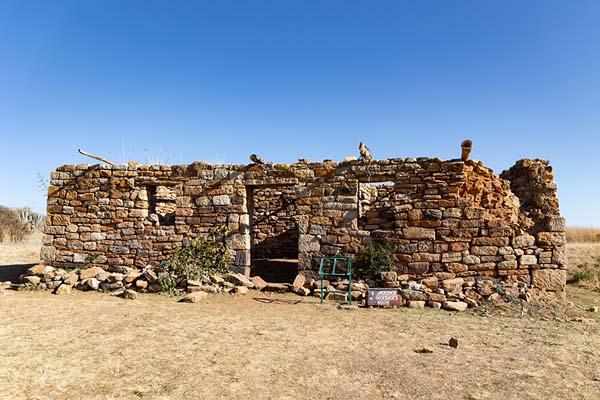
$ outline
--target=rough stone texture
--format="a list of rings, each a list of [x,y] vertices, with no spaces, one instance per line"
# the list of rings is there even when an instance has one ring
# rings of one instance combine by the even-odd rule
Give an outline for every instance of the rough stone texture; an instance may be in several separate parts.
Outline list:
[[[115,268],[136,268],[144,272],[147,290],[153,289],[157,281],[146,266],[155,266],[181,248],[188,239],[209,235],[212,228],[225,225],[231,235],[225,239],[236,254],[231,261],[234,270],[252,274],[252,259],[258,257],[281,257],[298,258],[299,272],[308,273],[317,269],[319,257],[330,255],[355,255],[365,243],[381,243],[393,250],[396,274],[417,281],[436,277],[440,283],[448,279],[482,277],[497,283],[528,282],[541,289],[563,291],[564,270],[564,221],[560,216],[551,166],[544,160],[521,160],[499,176],[478,161],[442,160],[435,158],[394,158],[366,163],[360,160],[286,164],[214,165],[197,162],[190,165],[112,166],[88,165],[65,165],[52,172],[48,195],[46,234],[50,235],[41,252],[44,261],[59,267],[95,267],[111,271]],[[122,281],[141,289],[145,280],[134,277]],[[86,279],[99,277],[107,289],[121,281],[106,283],[104,277],[92,272]],[[433,291],[436,280],[427,280]]]
[[[195,303],[200,301],[208,296],[208,293],[201,291],[197,292],[191,293],[185,296],[181,301],[182,302],[191,303]]]
[[[458,301],[450,301],[452,302],[447,302],[443,303],[443,307],[445,310],[452,311],[463,311],[467,309],[468,305],[466,302]]]
[[[544,289],[552,291],[563,291],[565,286],[566,278],[566,270],[551,270],[536,270],[532,271],[532,275],[533,285],[537,288]]]

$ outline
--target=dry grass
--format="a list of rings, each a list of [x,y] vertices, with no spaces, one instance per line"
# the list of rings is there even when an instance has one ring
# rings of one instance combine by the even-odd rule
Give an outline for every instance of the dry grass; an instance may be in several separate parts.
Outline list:
[[[29,235],[21,242],[0,242],[0,266],[5,265],[12,265],[35,263],[39,262],[40,249],[42,244],[42,240],[43,234],[38,231],[35,231]]]
[[[476,312],[453,314],[442,311],[401,309],[393,310],[362,309],[342,310],[317,304],[317,300],[297,297],[289,295],[267,297],[255,292],[245,296],[213,295],[199,304],[181,304],[168,296],[142,295],[139,300],[129,301],[103,294],[77,292],[59,298],[48,293],[0,291],[0,399],[110,399],[114,398],[183,399],[192,398],[257,399],[336,398],[363,399],[414,398],[437,399],[546,399],[550,398],[593,399],[600,393],[600,314],[584,311],[591,305],[600,305],[598,292],[571,286],[567,297],[576,304],[566,308],[549,306],[551,313],[532,318],[519,307],[496,311],[489,316]],[[458,349],[446,345],[451,336],[461,341]],[[35,262],[37,257],[21,255],[18,262]],[[433,354],[416,353],[424,347],[433,348]],[[586,318],[581,322],[567,322],[577,315]],[[569,317],[556,320],[545,316],[557,314]]]
[[[567,238],[568,243],[600,243],[600,228],[588,227],[568,227],[566,232]]]
[[[279,302],[265,303],[258,300],[259,294],[243,297],[214,295],[201,304],[181,304],[168,297],[146,294],[136,301],[128,301],[96,293],[77,293],[59,298],[46,293],[16,293],[0,297],[0,393],[7,398],[220,398],[234,399],[307,398],[421,398],[436,399],[459,398],[479,399],[502,398],[593,398],[600,390],[600,335],[596,323],[570,323],[504,316],[483,317],[468,313],[456,314],[431,310],[341,310],[319,305],[311,298],[300,304],[289,304],[298,297],[280,295]],[[453,349],[444,344],[453,336],[460,339],[459,349]],[[415,350],[431,346],[433,354],[419,354]]]
[[[566,247],[566,251],[568,262],[568,278],[569,282],[578,284],[592,288],[600,288],[600,243],[568,243]]]

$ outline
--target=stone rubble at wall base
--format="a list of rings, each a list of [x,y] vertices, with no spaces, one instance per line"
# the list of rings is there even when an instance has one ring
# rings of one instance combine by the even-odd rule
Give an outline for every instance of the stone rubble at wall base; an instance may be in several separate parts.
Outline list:
[[[504,283],[488,278],[450,278],[443,280],[427,278],[418,282],[409,279],[407,275],[401,276],[390,272],[381,274],[380,279],[374,280],[353,282],[351,290],[352,301],[361,305],[366,305],[367,290],[371,287],[388,287],[397,290],[402,299],[397,305],[412,308],[421,308],[428,307],[450,311],[463,311],[469,307],[476,308],[484,301],[515,301],[519,299],[527,302],[533,299],[558,300],[563,298],[564,292],[548,291],[529,287],[522,282]],[[69,272],[49,266],[37,265],[30,268],[21,277],[20,290],[50,290],[57,295],[68,294],[74,289],[85,291],[104,291],[132,300],[137,298],[136,292],[149,293],[157,293],[163,291],[159,283],[158,274],[150,268],[141,271],[133,268],[119,269],[119,272],[108,272],[103,269],[95,267]],[[203,292],[202,296],[218,293],[244,295],[251,289],[267,292],[292,292],[298,295],[320,297],[321,280],[298,275],[294,284],[269,283],[258,277],[248,278],[238,272],[221,275],[214,275],[205,281],[186,281],[179,291],[190,293]],[[327,290],[348,291],[349,280],[339,279],[335,281],[323,280],[323,288]],[[324,298],[329,301],[348,302],[347,295],[342,293],[328,293]],[[201,298],[195,295],[184,297],[183,302],[197,302]]]

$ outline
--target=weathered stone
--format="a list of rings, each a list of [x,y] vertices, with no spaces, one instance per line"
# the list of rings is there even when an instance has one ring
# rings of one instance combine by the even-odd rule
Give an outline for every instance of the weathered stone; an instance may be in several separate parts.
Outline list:
[[[108,272],[104,270],[100,270],[95,276],[98,280],[102,282],[106,281],[110,278],[111,274]]]
[[[463,263],[469,265],[475,264],[479,264],[481,261],[481,260],[478,256],[472,255],[468,255],[463,257]]]
[[[449,339],[448,345],[453,348],[458,348],[459,344],[459,342],[457,338],[453,337]]]
[[[506,260],[508,261],[503,261],[498,263],[497,265],[498,269],[503,270],[509,270],[516,269],[518,265],[516,260]]]
[[[534,236],[526,234],[525,235],[517,236],[513,238],[513,246],[517,248],[525,248],[534,246],[536,240]]]
[[[425,306],[425,301],[409,300],[407,302],[407,307],[410,308],[423,309]]]
[[[149,284],[153,284],[158,282],[158,276],[155,271],[149,268],[146,268],[143,273],[143,274],[145,278],[148,282]]]
[[[93,278],[88,278],[86,282],[88,287],[93,290],[98,290],[100,286],[100,282],[98,279],[91,277]]]
[[[70,294],[71,292],[72,286],[67,284],[61,284],[60,286],[56,287],[56,288],[53,293],[57,295],[63,295]]]
[[[138,295],[137,294],[134,290],[127,289],[122,293],[121,297],[125,298],[123,299],[136,300]]]
[[[439,285],[439,281],[437,277],[433,276],[431,277],[425,278],[420,281],[424,286],[430,289],[434,289],[438,287]]]
[[[25,274],[31,276],[44,276],[44,275],[47,271],[46,266],[39,264],[32,267],[28,268]]]
[[[540,289],[544,289],[552,291],[563,291],[565,287],[566,283],[566,270],[559,270],[541,269],[539,270],[533,270],[531,274],[532,278],[532,282],[533,286]]]
[[[102,268],[98,267],[93,267],[89,268],[83,269],[79,271],[79,275],[81,280],[88,279],[96,277],[97,274],[104,271]]]
[[[254,283],[248,278],[244,275],[239,273],[228,273],[224,275],[223,274],[223,279],[237,286],[245,286],[249,288],[254,288]]]
[[[566,222],[564,218],[556,216],[548,216],[546,219],[546,230],[550,232],[562,232],[566,231]]]
[[[236,286],[234,289],[235,293],[240,295],[244,295],[248,293],[249,291],[248,287],[244,286]]]
[[[473,255],[480,256],[493,256],[497,254],[498,252],[498,247],[494,246],[473,246],[470,251]]]
[[[443,303],[447,301],[447,299],[445,295],[443,294],[434,293],[430,292],[431,293],[426,293],[426,300],[438,303]]]
[[[417,290],[405,289],[400,289],[399,292],[402,297],[407,300],[420,301],[425,301],[426,299],[426,294],[423,292]]]
[[[110,274],[107,280],[110,282],[116,282],[123,281],[124,277],[124,275],[120,273],[113,273],[111,274]]]
[[[467,309],[468,305],[466,302],[458,301],[451,301],[443,303],[443,307],[445,310],[452,311],[463,311]]]
[[[135,286],[140,289],[147,289],[149,285],[148,281],[147,281],[144,279],[137,279],[135,282]]]
[[[40,283],[41,279],[39,276],[29,275],[31,276],[24,276],[23,278],[23,282],[26,284],[28,284],[34,287],[39,283]]]
[[[300,287],[296,293],[301,296],[308,296],[311,294],[311,290],[305,287]],[[353,300],[358,300],[360,296],[358,294],[355,298],[355,293],[360,293],[362,296],[362,292],[357,292],[353,291],[352,293],[353,297]]]
[[[109,291],[120,289],[124,286],[122,281],[111,282],[105,281],[100,284],[100,288],[103,290],[111,290]]]
[[[127,283],[133,283],[136,279],[142,275],[140,271],[136,269],[135,269],[131,271],[125,276],[124,281]]]
[[[217,195],[212,198],[212,201],[215,206],[221,206],[230,205],[231,203],[230,197],[227,195]]]
[[[263,291],[268,292],[274,292],[283,293],[288,291],[290,287],[288,285],[280,283],[275,283],[269,282],[263,289]]]
[[[434,229],[423,228],[413,227],[407,227],[403,229],[404,238],[405,237],[408,239],[418,239],[431,240],[435,240],[436,237]]]
[[[267,282],[263,280],[260,276],[255,276],[251,278],[251,282],[254,284],[255,288],[256,289],[260,291],[264,289],[267,285]]]
[[[448,293],[453,293],[461,290],[464,283],[464,279],[462,278],[455,278],[453,279],[447,279],[442,281],[441,284],[442,288]]]
[[[326,300],[337,301],[347,302],[347,294],[345,293],[327,293],[327,294],[325,297]]]
[[[295,278],[292,284],[292,291],[296,293],[298,293],[299,292],[301,288],[303,288],[306,282],[306,276],[302,274],[298,274]]]
[[[544,246],[562,246],[566,244],[566,234],[563,232],[539,232],[537,235],[537,244]]]
[[[182,298],[181,302],[190,303],[196,303],[205,298],[208,296],[208,293],[201,291],[197,292],[191,293]]]
[[[521,255],[519,259],[519,264],[522,265],[534,265],[538,263],[537,257],[534,255]]]

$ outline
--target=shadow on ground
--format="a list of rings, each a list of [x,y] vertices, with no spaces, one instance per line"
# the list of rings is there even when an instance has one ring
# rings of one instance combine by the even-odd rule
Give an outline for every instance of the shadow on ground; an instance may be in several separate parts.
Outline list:
[[[4,265],[0,265],[0,282],[10,281],[13,283],[19,283],[19,276],[25,273],[27,269],[37,264],[34,263],[30,264],[26,264]]]

